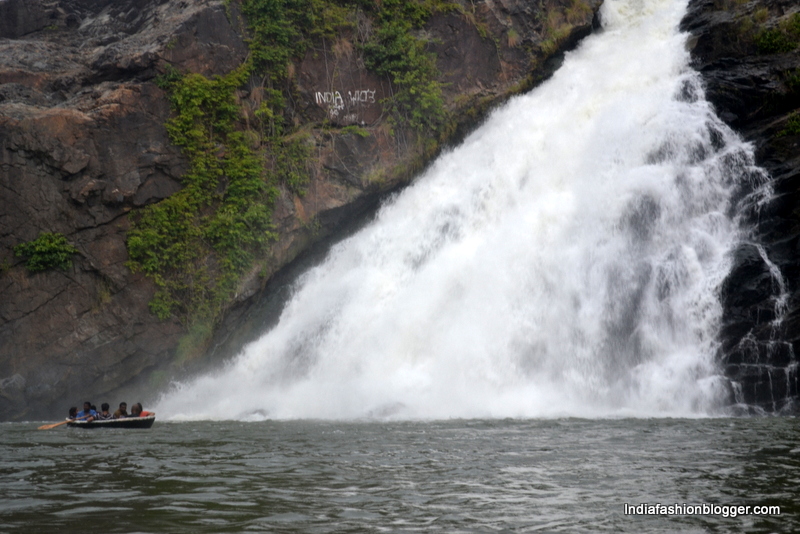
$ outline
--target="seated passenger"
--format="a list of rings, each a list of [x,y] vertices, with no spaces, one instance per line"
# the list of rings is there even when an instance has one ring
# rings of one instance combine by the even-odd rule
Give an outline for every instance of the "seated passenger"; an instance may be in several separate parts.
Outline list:
[[[92,409],[92,405],[90,401],[86,401],[83,406],[83,410],[75,415],[77,419],[83,419],[87,421],[91,421],[97,416],[97,412]]]
[[[155,412],[143,411],[142,403],[135,403],[131,409],[131,413],[130,417],[145,417],[155,415]]]
[[[127,403],[123,402],[121,402],[118,409],[113,415],[114,418],[119,418],[128,417],[127,407]]]
[[[76,419],[77,415],[77,407],[71,407],[69,410],[69,415],[67,419],[72,420]]]
[[[109,420],[113,418],[113,415],[109,411],[109,404],[104,402],[101,406],[101,412],[96,416],[95,420]]]

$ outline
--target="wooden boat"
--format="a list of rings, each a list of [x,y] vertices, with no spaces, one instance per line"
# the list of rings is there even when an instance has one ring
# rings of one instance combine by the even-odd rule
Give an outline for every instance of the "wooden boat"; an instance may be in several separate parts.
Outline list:
[[[155,421],[155,415],[151,415],[144,417],[129,417],[116,419],[85,421],[71,421],[67,423],[68,427],[88,429],[105,428],[143,429],[148,429],[152,427]]]

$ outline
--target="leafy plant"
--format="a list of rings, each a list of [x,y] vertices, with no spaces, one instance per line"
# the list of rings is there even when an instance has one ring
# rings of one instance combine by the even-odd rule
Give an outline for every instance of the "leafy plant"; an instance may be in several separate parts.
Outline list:
[[[412,30],[421,26],[440,5],[429,2],[405,2],[398,0],[383,0],[377,14],[377,27],[370,40],[363,45],[366,66],[378,74],[390,77],[396,91],[393,98],[387,101],[400,121],[418,130],[437,131],[447,119],[442,96],[442,86],[438,79],[434,56],[425,50],[425,41],[412,35]],[[442,7],[449,10],[449,4]]]
[[[800,113],[794,111],[788,118],[785,126],[778,134],[779,137],[787,136],[792,135],[800,135]]]
[[[800,37],[800,12],[798,12],[793,14],[790,18],[786,20],[785,24],[783,26],[784,30],[797,41]]]
[[[256,114],[265,127],[263,131],[270,136],[281,136],[287,128],[284,112],[285,103],[284,92],[287,85],[289,60],[303,54],[313,39],[324,37],[333,38],[341,29],[353,26],[352,8],[329,0],[241,0],[242,12],[247,20],[251,36],[248,41],[254,73],[263,76],[262,82],[265,88],[265,98]]]
[[[181,73],[176,68],[169,64],[167,64],[163,73],[157,76],[154,81],[159,88],[166,90],[171,88],[173,84],[177,83],[182,77]]]
[[[785,20],[776,28],[765,29],[759,32],[754,39],[759,53],[764,54],[773,54],[790,52],[796,48],[800,42],[800,13],[794,13],[792,16]]]
[[[355,125],[350,125],[341,129],[341,133],[349,134],[353,134],[363,138],[369,137],[370,135],[369,131],[359,126]]]
[[[68,269],[71,265],[71,256],[79,251],[71,245],[63,234],[55,233],[41,233],[35,240],[14,246],[14,254],[19,257],[27,256],[26,267],[32,273],[44,271],[53,268]]]
[[[276,82],[286,78],[288,62],[294,56],[298,56],[306,50],[312,39],[323,37],[333,38],[344,28],[353,27],[352,10],[346,5],[328,0],[242,0],[242,11],[248,21],[251,37],[248,42],[256,72],[266,72],[269,78]],[[355,4],[359,2],[349,2]]]
[[[249,267],[256,251],[261,249],[273,237],[271,220],[272,204],[277,194],[275,187],[269,183],[261,159],[242,132],[234,128],[242,113],[235,99],[235,90],[245,82],[251,65],[245,64],[229,74],[208,79],[196,74],[166,77],[163,82],[169,93],[174,115],[166,124],[171,141],[182,148],[190,162],[190,169],[182,178],[183,188],[163,201],[145,208],[137,215],[133,229],[128,234],[129,269],[144,272],[160,287],[150,304],[151,311],[164,320],[176,311],[187,317],[214,317],[235,289],[241,273]]]
[[[790,91],[795,92],[800,92],[800,68],[793,71],[786,71],[785,76],[786,84]]]
[[[278,142],[273,151],[274,155],[274,166],[273,170],[276,179],[282,181],[288,189],[299,196],[305,196],[307,185],[310,179],[309,164],[311,149],[309,142],[310,134],[302,134],[293,137],[284,139]]]
[[[772,54],[783,53],[791,51],[798,45],[779,29],[772,28],[761,31],[756,37],[755,42],[759,53],[764,54]]]

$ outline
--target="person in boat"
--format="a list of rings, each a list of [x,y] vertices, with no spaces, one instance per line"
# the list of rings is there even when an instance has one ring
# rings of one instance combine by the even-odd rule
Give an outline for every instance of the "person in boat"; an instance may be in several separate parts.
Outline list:
[[[68,420],[73,420],[77,418],[77,412],[78,414],[77,407],[71,407],[69,410]]]
[[[86,401],[83,406],[83,410],[75,415],[77,419],[84,419],[87,421],[92,421],[97,415],[97,411],[92,409],[92,405],[90,401]]]
[[[113,419],[113,415],[109,411],[110,407],[108,403],[102,403],[101,406],[101,410],[95,418],[97,420],[109,420]]]
[[[125,402],[121,402],[118,409],[114,412],[113,417],[116,418],[121,418],[128,417],[129,415],[127,411],[127,403]]]
[[[155,412],[144,411],[141,403],[135,403],[131,409],[131,413],[130,417],[145,417],[155,415]]]

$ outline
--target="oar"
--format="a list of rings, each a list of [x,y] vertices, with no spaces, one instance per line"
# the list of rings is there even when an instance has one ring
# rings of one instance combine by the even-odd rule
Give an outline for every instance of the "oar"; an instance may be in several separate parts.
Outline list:
[[[40,430],[46,430],[50,429],[75,421],[85,419],[92,416],[90,414],[79,418],[66,420],[58,423],[52,424],[43,425],[37,428]]]

